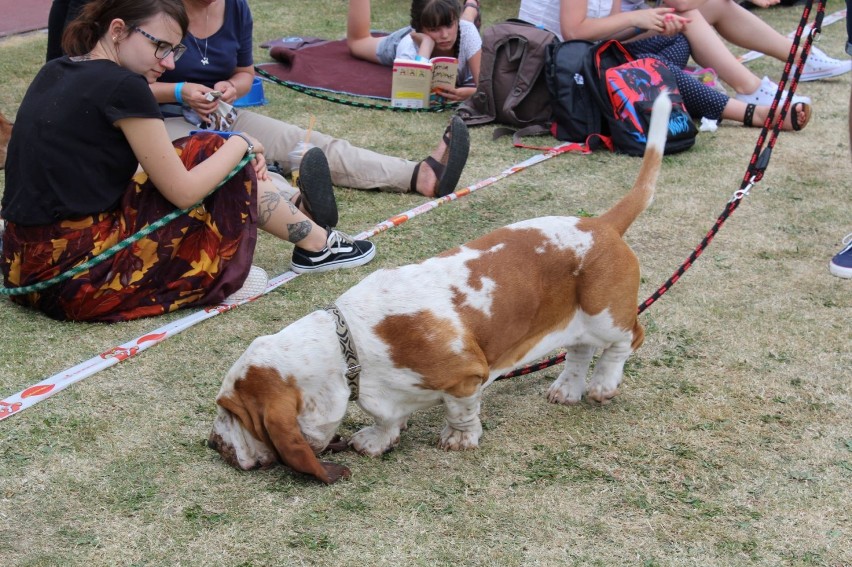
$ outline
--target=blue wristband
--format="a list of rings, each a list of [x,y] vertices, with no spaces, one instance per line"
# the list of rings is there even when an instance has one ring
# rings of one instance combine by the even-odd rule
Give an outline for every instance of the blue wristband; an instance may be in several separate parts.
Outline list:
[[[414,60],[417,62],[428,62],[429,60],[425,57],[421,55],[417,54]]]
[[[177,103],[182,104],[183,102],[181,91],[185,83],[184,82],[180,82],[175,84],[174,93],[175,98]]]

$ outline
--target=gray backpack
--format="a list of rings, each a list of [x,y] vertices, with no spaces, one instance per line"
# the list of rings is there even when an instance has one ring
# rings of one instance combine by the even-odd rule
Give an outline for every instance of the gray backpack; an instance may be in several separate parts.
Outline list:
[[[560,42],[557,37],[551,32],[520,20],[511,19],[487,28],[483,33],[483,41],[479,81],[475,94],[459,107],[458,114],[467,125],[476,125],[494,122],[518,128],[538,127],[548,129],[552,120],[551,100],[544,74],[545,60],[548,45]]]

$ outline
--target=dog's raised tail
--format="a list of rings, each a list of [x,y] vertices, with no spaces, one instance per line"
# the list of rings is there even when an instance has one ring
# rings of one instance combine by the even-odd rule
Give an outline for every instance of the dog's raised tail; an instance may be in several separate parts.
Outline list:
[[[633,187],[626,195],[607,212],[601,215],[600,219],[614,227],[619,233],[623,235],[636,218],[648,207],[653,200],[657,180],[661,166],[668,130],[669,119],[671,112],[672,104],[667,92],[663,91],[657,98],[653,104],[649,132],[642,163],[639,173]]]

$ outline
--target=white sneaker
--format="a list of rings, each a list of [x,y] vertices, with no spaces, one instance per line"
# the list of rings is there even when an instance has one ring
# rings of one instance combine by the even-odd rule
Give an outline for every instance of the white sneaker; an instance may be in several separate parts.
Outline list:
[[[805,81],[812,81],[841,75],[852,71],[852,60],[841,60],[832,58],[813,45],[800,78],[800,82]]]
[[[252,265],[248,275],[241,288],[223,300],[223,303],[230,304],[237,303],[244,300],[256,297],[264,293],[269,281],[268,273],[260,267]]]
[[[736,94],[735,99],[750,104],[754,104],[758,106],[771,106],[778,88],[777,84],[766,76],[764,76],[758,89],[754,92],[750,94]],[[797,95],[793,95],[792,105],[801,102],[808,104],[812,103],[810,97]],[[782,94],[781,103],[786,99],[787,91]]]

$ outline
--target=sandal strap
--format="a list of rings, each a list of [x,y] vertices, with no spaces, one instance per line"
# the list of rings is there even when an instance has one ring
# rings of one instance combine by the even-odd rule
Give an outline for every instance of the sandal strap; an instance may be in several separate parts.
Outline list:
[[[420,168],[422,162],[418,162],[415,166],[413,172],[410,183],[410,192],[417,193],[417,180]]]
[[[444,142],[447,147],[449,147],[451,142],[451,128],[452,124],[449,124],[445,129],[442,135],[443,142]]]
[[[792,129],[795,131],[800,131],[805,126],[806,126],[810,119],[810,106],[804,102],[800,101],[791,105],[790,110],[790,116]],[[803,123],[799,123],[798,112],[800,109],[805,111],[805,118]]]
[[[445,165],[440,162],[434,158],[428,155],[421,163],[426,163],[434,173],[436,177],[438,184],[443,177],[445,169]]]
[[[445,165],[441,163],[431,156],[428,156],[423,160],[415,165],[415,166],[411,180],[410,185],[411,192],[417,193],[416,185],[420,167],[425,163],[434,173],[436,177],[436,188],[440,183],[440,182],[443,177],[445,169]]]
[[[744,126],[749,127],[753,126],[753,119],[756,107],[756,104],[749,103],[746,108],[744,116],[743,121]]]

